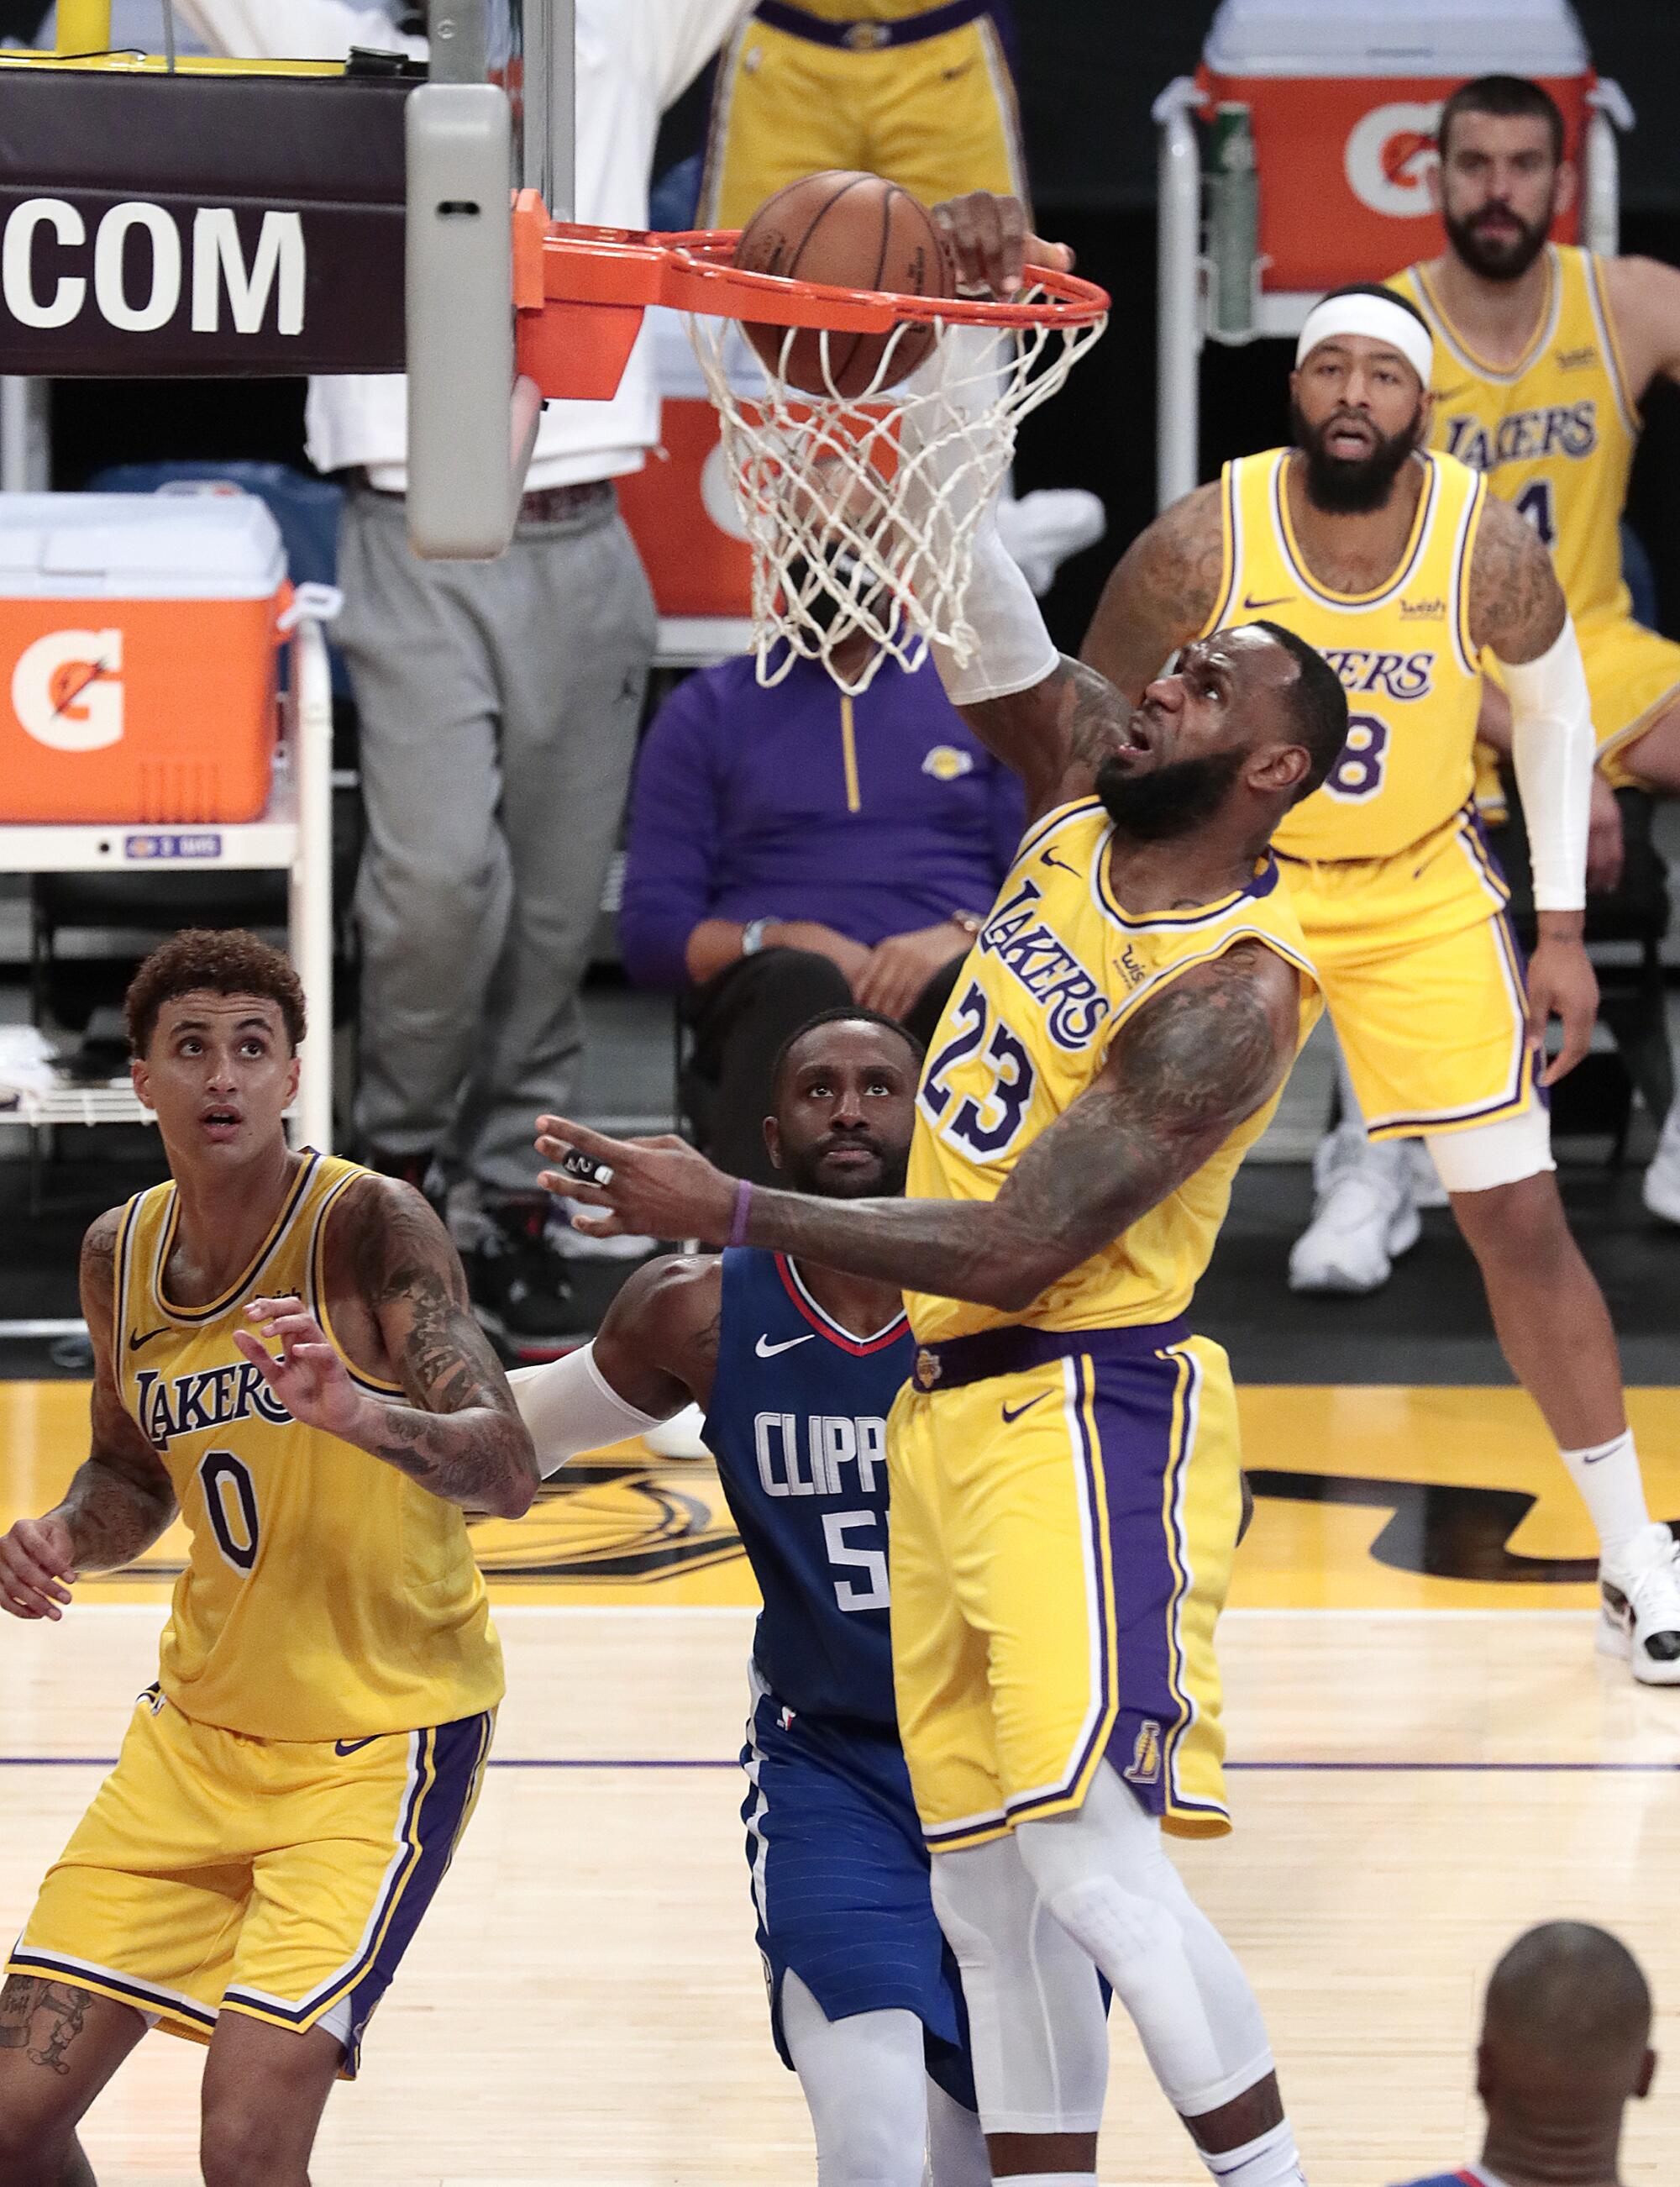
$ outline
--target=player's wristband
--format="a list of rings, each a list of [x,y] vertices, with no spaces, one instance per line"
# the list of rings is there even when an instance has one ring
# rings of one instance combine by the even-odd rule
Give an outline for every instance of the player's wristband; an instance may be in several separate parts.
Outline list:
[[[738,1183],[732,1223],[727,1242],[730,1248],[738,1248],[745,1245],[753,1188],[749,1181],[743,1179]]]

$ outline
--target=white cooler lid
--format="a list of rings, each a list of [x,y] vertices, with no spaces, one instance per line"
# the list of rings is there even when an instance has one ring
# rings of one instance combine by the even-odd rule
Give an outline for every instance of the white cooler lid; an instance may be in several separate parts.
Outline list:
[[[0,497],[0,598],[251,599],[273,596],[287,576],[280,529],[264,502],[241,491],[211,492],[9,494]]]
[[[1467,76],[1503,70],[1531,76],[1569,76],[1586,72],[1591,56],[1569,0],[1405,0],[1402,6],[1391,0],[1222,0],[1209,32],[1204,56],[1207,67],[1221,76],[1297,77]]]

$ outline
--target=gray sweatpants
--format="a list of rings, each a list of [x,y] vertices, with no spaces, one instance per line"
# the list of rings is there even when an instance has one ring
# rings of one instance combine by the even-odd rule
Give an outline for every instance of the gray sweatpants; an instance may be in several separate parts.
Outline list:
[[[628,533],[611,506],[568,521],[521,525],[507,554],[491,563],[421,561],[407,548],[403,501],[362,489],[350,493],[340,531],[340,575],[346,605],[334,632],[345,652],[361,718],[361,769],[368,831],[356,895],[363,955],[357,1129],[361,1140],[401,1156],[435,1149],[447,1177],[494,1190],[528,1189],[535,1180],[532,1121],[543,1110],[566,1110],[582,1042],[577,994],[624,803],[656,626],[653,599]]]

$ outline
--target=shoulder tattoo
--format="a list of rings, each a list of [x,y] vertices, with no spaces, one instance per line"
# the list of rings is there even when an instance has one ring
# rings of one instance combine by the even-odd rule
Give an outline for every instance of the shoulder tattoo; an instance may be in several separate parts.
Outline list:
[[[1566,618],[1566,610],[1549,552],[1529,523],[1510,505],[1486,492],[1474,548],[1470,586],[1470,632],[1475,644],[1489,647],[1499,659],[1515,665],[1539,659],[1556,642]]]

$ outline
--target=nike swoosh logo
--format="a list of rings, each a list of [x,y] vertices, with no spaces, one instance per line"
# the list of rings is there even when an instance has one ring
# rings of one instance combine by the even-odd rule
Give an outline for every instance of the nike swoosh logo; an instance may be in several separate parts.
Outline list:
[[[1475,383],[1469,381],[1456,384],[1451,388],[1435,391],[1436,402],[1447,402],[1470,391]]]
[[[160,1335],[169,1333],[168,1325],[164,1325],[140,1335],[131,1332],[128,1338],[128,1347],[131,1352],[137,1351]]]
[[[367,1737],[348,1740],[340,1740],[335,1742],[334,1751],[339,1757],[347,1757],[374,1743],[381,1735],[374,1734]]]
[[[1058,858],[1053,852],[1048,850],[1042,854],[1041,863],[1045,866],[1055,868],[1067,872],[1077,878],[1076,870]]]
[[[1010,1424],[1018,1419],[1027,1410],[1043,1400],[1048,1392],[1042,1392],[1037,1396],[1013,1408],[1005,1404],[1001,1407],[1002,1418],[1005,1425]]]
[[[1253,612],[1285,604],[1292,600],[1295,595],[1284,595],[1263,600],[1258,600],[1245,594],[1241,604],[1244,610]]]
[[[797,1346],[815,1340],[814,1333],[771,1344],[765,1335],[760,1335],[756,1346],[756,1355],[761,1359],[767,1359]]]

